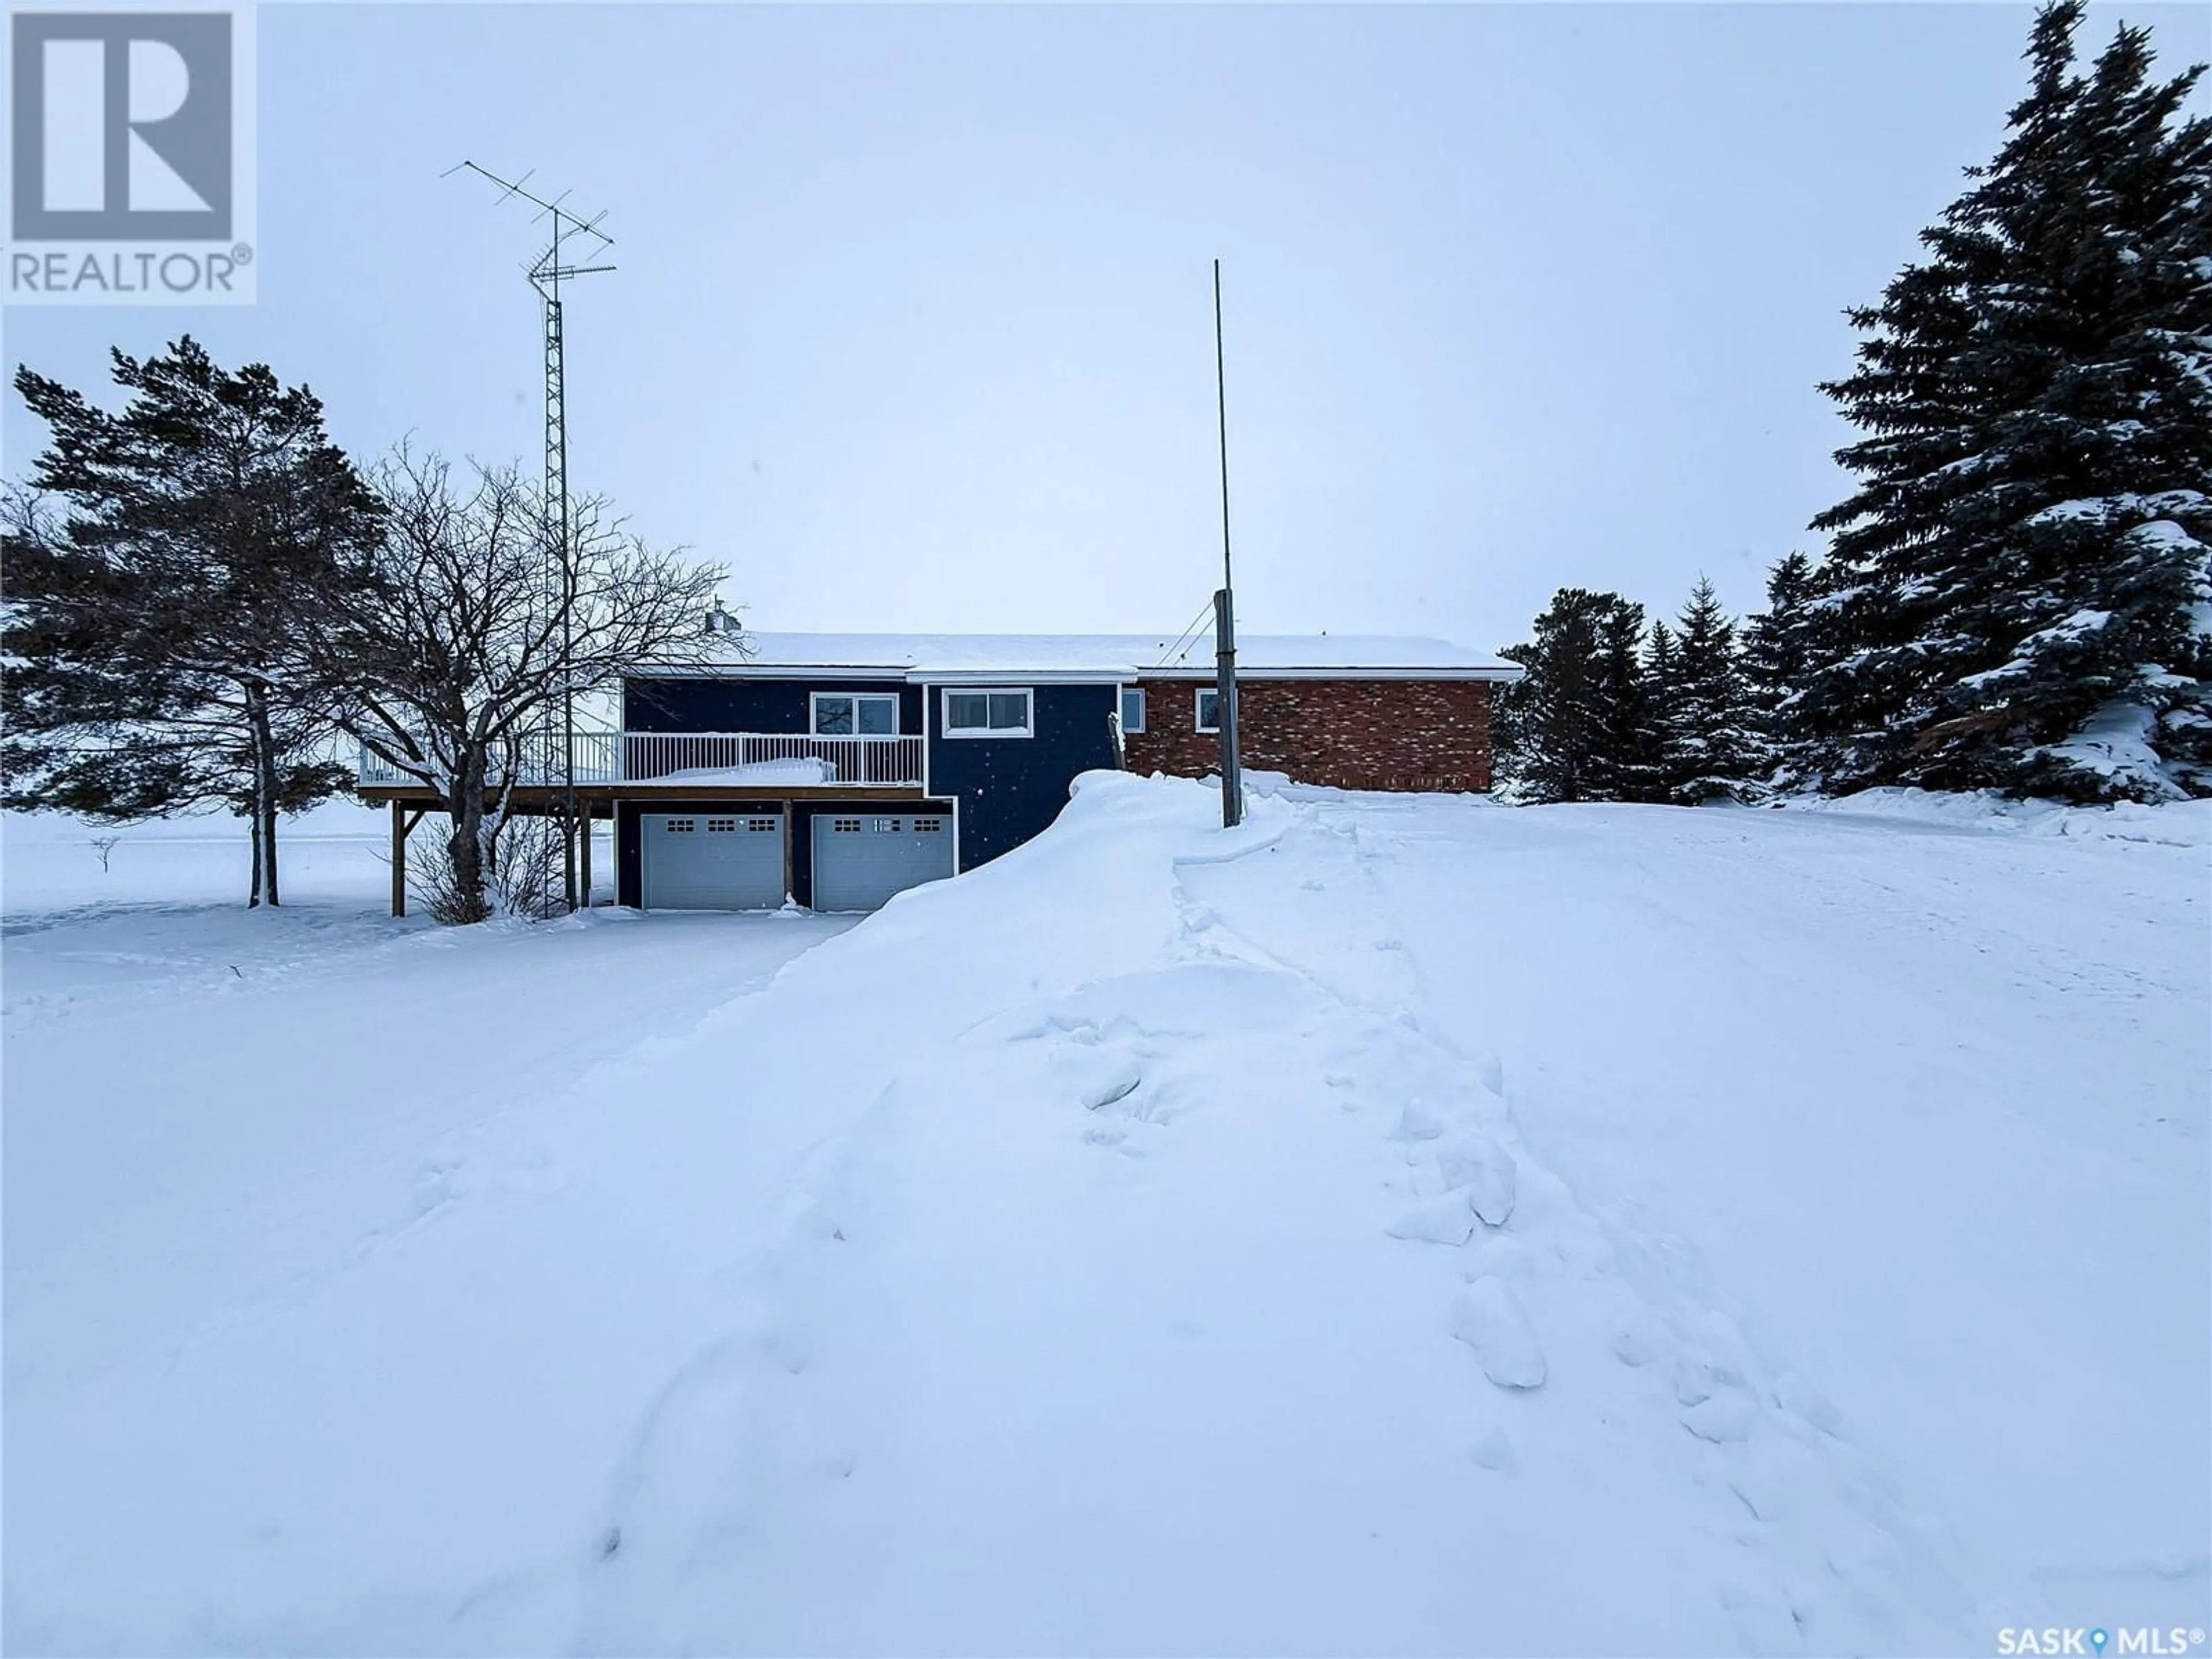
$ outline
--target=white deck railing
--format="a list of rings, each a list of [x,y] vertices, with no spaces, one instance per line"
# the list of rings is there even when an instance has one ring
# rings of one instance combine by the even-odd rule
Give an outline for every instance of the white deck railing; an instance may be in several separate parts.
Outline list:
[[[922,782],[924,738],[920,736],[830,736],[749,733],[653,733],[623,732],[623,782],[672,781],[671,774],[728,771],[791,762],[801,764],[776,769],[798,774],[807,762],[818,763],[822,783],[860,787],[912,787]],[[805,777],[794,775],[783,781],[806,782]]]
[[[662,733],[579,729],[574,734],[575,781],[592,786],[649,784],[658,787],[758,783],[764,790],[778,787],[912,787],[921,784],[925,739],[920,736],[837,736],[730,732]],[[562,733],[556,732],[532,732],[523,744],[518,781],[526,785],[559,784],[564,777]],[[363,786],[405,786],[419,781],[362,746],[357,779]]]

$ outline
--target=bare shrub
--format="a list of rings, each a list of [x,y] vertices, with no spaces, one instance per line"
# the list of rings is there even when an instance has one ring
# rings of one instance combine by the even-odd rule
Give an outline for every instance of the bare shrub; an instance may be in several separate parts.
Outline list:
[[[541,921],[567,913],[561,822],[554,817],[514,816],[504,818],[489,839],[480,881],[458,869],[447,844],[442,844],[410,876],[410,903],[444,926],[467,925],[500,916]]]

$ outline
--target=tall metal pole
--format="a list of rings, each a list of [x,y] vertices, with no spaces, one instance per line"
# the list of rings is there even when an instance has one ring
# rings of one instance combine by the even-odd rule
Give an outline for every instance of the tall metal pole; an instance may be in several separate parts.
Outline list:
[[[611,246],[611,239],[598,228],[602,215],[584,221],[562,206],[562,197],[546,200],[523,188],[530,174],[511,182],[467,160],[451,171],[470,169],[500,186],[506,196],[516,196],[538,208],[552,222],[551,242],[526,270],[543,301],[545,391],[544,488],[555,538],[561,586],[562,706],[562,806],[564,897],[570,911],[589,902],[589,893],[579,891],[574,667],[574,615],[576,586],[567,471],[565,414],[565,347],[561,285],[563,278],[613,270],[613,265],[568,265],[562,259],[563,238],[590,237],[600,246]]]
[[[1217,697],[1222,786],[1223,824],[1225,828],[1237,826],[1243,817],[1238,733],[1225,407],[1225,371],[1223,343],[1220,261],[1213,261],[1214,307],[1216,327],[1218,407],[1220,454],[1224,567],[1224,585],[1215,596],[1217,657]]]

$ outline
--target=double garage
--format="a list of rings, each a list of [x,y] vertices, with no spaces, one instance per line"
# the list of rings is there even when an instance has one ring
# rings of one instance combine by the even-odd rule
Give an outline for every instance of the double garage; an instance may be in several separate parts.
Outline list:
[[[948,808],[826,804],[760,810],[746,807],[636,811],[637,893],[635,901],[647,909],[754,910],[780,908],[788,894],[817,911],[866,911],[878,908],[898,891],[955,873],[955,830]]]

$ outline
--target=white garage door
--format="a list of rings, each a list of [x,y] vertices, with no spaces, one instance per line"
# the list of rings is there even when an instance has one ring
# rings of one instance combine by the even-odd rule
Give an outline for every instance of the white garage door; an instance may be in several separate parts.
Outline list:
[[[784,902],[783,817],[775,814],[641,814],[642,898],[647,908],[733,910],[773,908]]]
[[[823,814],[812,818],[813,908],[824,911],[866,910],[878,908],[897,891],[953,874],[951,820],[948,814]]]

